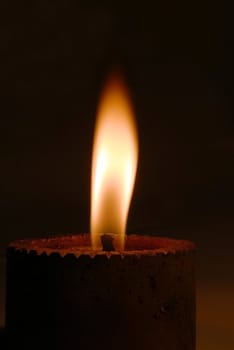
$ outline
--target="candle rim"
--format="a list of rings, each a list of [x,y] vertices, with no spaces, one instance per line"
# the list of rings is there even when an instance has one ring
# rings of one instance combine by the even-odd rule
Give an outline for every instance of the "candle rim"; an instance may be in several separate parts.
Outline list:
[[[90,235],[88,234],[71,234],[69,235],[63,235],[45,238],[16,240],[12,242],[8,245],[8,250],[12,249],[18,251],[23,251],[40,255],[44,254],[49,255],[56,253],[61,256],[72,255],[76,257],[85,256],[93,257],[106,255],[107,257],[114,256],[123,256],[121,257],[137,255],[135,256],[156,255],[163,255],[179,253],[187,253],[185,252],[196,250],[196,246],[193,242],[186,240],[182,240],[158,236],[138,235],[126,235],[126,249],[123,251],[112,251],[108,252],[100,250],[96,251],[92,249]]]

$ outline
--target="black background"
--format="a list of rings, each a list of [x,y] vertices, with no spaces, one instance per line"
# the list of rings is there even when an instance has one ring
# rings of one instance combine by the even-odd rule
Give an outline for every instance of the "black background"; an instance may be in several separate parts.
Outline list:
[[[233,160],[234,150],[233,89],[233,41],[230,11],[223,2],[199,1],[192,3],[183,0],[167,2],[99,1],[20,1],[1,2],[0,21],[1,25],[0,38],[1,55],[0,60],[1,155],[0,240],[0,326],[4,324],[4,271],[5,265],[4,252],[7,243],[13,239],[71,232],[89,232],[90,177],[92,141],[96,109],[101,88],[109,68],[114,63],[120,64],[131,92],[135,108],[140,140],[139,164],[134,195],[128,222],[128,233],[157,234],[194,240],[198,246],[198,349],[231,349],[233,338],[233,316],[234,268],[233,247],[234,171]]]

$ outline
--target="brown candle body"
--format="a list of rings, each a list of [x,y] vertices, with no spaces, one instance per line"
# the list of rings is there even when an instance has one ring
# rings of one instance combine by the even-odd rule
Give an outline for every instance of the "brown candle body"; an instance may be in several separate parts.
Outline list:
[[[126,251],[121,254],[117,252],[93,254],[89,247],[89,236],[79,235],[33,241],[19,241],[11,244],[8,250],[7,285],[7,312],[6,327],[10,348],[35,349],[50,348],[62,350],[78,349],[127,350],[195,350],[195,289],[194,266],[194,245],[190,242],[158,238],[135,236],[128,236],[126,244]]]

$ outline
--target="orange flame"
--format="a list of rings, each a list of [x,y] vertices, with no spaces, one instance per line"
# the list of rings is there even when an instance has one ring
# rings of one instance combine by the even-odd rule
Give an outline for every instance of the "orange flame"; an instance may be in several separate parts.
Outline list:
[[[105,86],[100,102],[97,118],[94,139],[92,166],[91,189],[91,233],[92,245],[94,249],[101,249],[101,235],[110,233],[114,234],[114,244],[116,250],[124,250],[125,233],[127,218],[135,180],[137,166],[138,152],[138,144],[137,131],[134,119],[134,116],[127,89],[122,80],[118,75],[112,75]]]

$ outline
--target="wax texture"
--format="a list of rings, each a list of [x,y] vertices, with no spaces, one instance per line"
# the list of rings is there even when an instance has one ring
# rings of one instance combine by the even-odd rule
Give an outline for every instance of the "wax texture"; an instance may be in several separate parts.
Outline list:
[[[56,244],[35,242],[30,246],[29,242],[13,243],[8,249],[7,280],[7,301],[6,324],[7,337],[10,348],[35,349],[49,349],[69,350],[76,349],[89,350],[94,349],[133,350],[195,350],[195,248],[191,242],[154,238],[153,249],[149,249],[152,238],[136,236],[130,236],[126,253],[112,252],[93,254],[84,244],[79,255],[74,248],[61,242],[63,238],[57,238]]]

